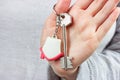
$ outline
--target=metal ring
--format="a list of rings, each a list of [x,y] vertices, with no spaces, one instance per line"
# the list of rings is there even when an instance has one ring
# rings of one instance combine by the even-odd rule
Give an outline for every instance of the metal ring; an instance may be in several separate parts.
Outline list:
[[[54,15],[59,15],[55,9],[56,3],[53,7],[53,12],[56,14]]]

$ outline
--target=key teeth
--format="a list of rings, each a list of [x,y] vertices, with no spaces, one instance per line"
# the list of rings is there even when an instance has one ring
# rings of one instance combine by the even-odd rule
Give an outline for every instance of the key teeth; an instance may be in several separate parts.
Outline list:
[[[64,63],[64,58],[63,56],[60,60],[61,66],[61,68],[65,68]]]
[[[69,69],[73,68],[72,63],[71,61],[72,57],[67,57],[67,68]],[[64,62],[64,58],[63,56],[60,60],[61,65],[62,66],[60,67],[65,69]]]

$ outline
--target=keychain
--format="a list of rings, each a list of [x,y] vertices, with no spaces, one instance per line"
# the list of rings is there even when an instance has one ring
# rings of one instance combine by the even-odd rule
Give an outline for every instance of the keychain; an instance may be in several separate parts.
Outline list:
[[[47,38],[45,42],[45,43],[41,49],[40,47],[41,55],[41,59],[44,59],[45,58],[50,61],[55,60],[61,59],[60,60],[61,68],[65,69],[65,70],[73,68],[72,63],[72,57],[69,57],[67,51],[67,36],[66,27],[70,25],[72,22],[72,18],[68,13],[64,13],[58,14],[56,12],[54,8],[54,10],[55,14],[57,15],[56,22],[56,28],[53,36],[51,38],[50,36],[48,37]],[[58,39],[57,36],[58,29],[59,27],[62,28],[62,34],[63,40],[62,38],[63,44],[63,52],[61,52],[61,39]]]
[[[58,39],[57,36],[58,29],[60,25],[60,17],[61,16],[57,15],[56,22],[56,28],[53,36],[51,37],[47,37],[46,41],[45,42],[45,43],[41,49],[40,47],[41,55],[41,59],[47,58],[45,59],[52,61],[50,60],[55,60],[60,59],[63,55],[64,57],[64,53],[61,52],[61,39]]]

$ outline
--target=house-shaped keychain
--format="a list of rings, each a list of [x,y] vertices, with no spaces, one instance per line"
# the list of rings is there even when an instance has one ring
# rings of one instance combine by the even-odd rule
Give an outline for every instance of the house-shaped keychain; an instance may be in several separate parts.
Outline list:
[[[55,60],[60,59],[63,55],[64,57],[64,53],[61,52],[61,40],[56,38],[57,37],[47,37],[47,38],[43,47],[41,49],[40,47],[41,55],[41,59],[44,59],[45,58],[50,61],[53,60]]]

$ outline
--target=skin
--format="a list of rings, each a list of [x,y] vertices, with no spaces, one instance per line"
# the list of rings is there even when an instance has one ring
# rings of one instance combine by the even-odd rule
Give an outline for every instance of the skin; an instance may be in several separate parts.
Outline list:
[[[49,62],[51,66],[54,71],[58,76],[66,78],[68,80],[76,80],[76,78],[78,71],[79,66],[88,58],[90,57],[92,53],[93,53],[100,43],[100,42],[116,20],[119,15],[120,11],[120,9],[117,7],[115,6],[118,4],[119,0],[77,0],[70,8],[70,4],[71,0],[59,0],[56,5],[55,8],[55,9],[58,14],[67,12],[68,13],[72,16],[72,23],[68,28],[67,26],[68,49],[68,53],[70,57],[73,57],[72,61],[73,65],[74,68],[66,71],[60,67],[60,60],[54,61],[49,61]],[[43,46],[45,41],[48,36],[52,36],[54,34],[56,22],[56,16],[53,11],[47,19],[43,28],[42,33],[40,45]],[[58,38],[62,38],[60,32],[61,34],[61,29],[58,33]]]

